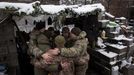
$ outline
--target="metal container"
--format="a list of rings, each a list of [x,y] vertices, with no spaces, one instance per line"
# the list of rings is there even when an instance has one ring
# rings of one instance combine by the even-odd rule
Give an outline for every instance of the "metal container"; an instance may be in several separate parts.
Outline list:
[[[120,54],[124,52],[127,52],[127,46],[125,46],[117,44],[106,44],[107,46],[107,50],[114,52],[118,54]]]
[[[118,72],[119,68],[118,66],[113,66],[111,70],[111,75],[119,75],[119,70]]]
[[[104,49],[99,49],[97,50],[91,53],[94,53],[91,55],[95,56],[93,57],[97,59],[95,60],[106,66],[110,68],[111,66],[116,64],[118,54],[113,52],[108,52]]]
[[[0,64],[0,75],[6,75],[7,69],[5,64]]]

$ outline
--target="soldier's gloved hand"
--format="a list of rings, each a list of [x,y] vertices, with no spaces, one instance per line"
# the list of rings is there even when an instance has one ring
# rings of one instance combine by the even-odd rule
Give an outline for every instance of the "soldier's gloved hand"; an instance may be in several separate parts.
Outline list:
[[[43,59],[47,62],[49,62],[53,61],[54,57],[53,59],[53,56],[46,52],[47,53],[45,53],[41,55]]]
[[[80,39],[85,38],[87,34],[85,31],[82,31],[77,38]]]
[[[51,55],[58,55],[60,52],[61,51],[57,48],[52,49],[48,50],[48,53]]]

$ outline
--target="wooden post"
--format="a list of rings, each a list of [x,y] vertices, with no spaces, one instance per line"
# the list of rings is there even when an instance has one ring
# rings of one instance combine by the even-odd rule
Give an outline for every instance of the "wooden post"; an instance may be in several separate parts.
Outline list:
[[[85,6],[87,4],[86,0],[85,1]]]

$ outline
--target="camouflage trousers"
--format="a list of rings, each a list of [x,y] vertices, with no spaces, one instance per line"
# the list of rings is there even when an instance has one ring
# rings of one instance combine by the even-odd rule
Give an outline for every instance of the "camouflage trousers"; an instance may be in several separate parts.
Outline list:
[[[51,72],[50,75],[75,75],[74,72],[74,64],[73,60],[68,58],[58,56],[61,58],[61,59],[59,63],[63,62],[67,62],[68,64],[68,68],[65,69],[63,66],[62,69],[58,72]]]
[[[88,68],[88,61],[86,64],[80,65],[75,65],[75,75],[86,75],[86,72]]]
[[[44,66],[42,67],[44,68],[37,68],[38,66],[34,68],[35,74],[36,75],[74,75],[74,63],[72,59],[67,58],[59,56],[55,56],[55,58],[52,63],[53,64],[48,64],[42,63],[45,61],[40,60],[40,65]],[[65,68],[63,67],[62,66],[60,70],[59,67],[61,63],[62,61],[63,63],[63,61],[68,63],[69,64],[67,69],[63,69]]]
[[[39,68],[34,67],[34,75],[48,75],[48,72],[46,70]]]
[[[67,69],[64,69],[64,68],[61,70],[59,75],[75,75],[74,72],[74,62],[70,61],[69,60],[69,64]]]
[[[86,53],[85,56],[79,57],[74,60],[75,64],[74,62],[75,66],[75,75],[86,75],[86,72],[88,68],[88,63],[90,58],[89,54]]]
[[[60,72],[56,71],[58,72],[49,72],[44,69],[36,68],[34,68],[34,75],[60,75]]]

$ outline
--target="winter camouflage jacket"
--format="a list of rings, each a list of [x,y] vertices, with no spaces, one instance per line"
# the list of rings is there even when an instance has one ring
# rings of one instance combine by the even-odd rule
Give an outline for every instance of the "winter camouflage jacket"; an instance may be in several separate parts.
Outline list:
[[[49,40],[44,34],[38,31],[33,31],[30,35],[30,45],[29,43],[30,53],[36,58],[37,58],[41,56],[41,54],[45,53],[49,48],[50,50]]]
[[[67,48],[61,48],[61,54],[60,52],[61,56],[68,57],[75,57],[74,61],[75,65],[83,65],[88,63],[89,59],[89,54],[87,52],[87,47],[88,43],[89,43],[87,38],[85,38],[86,34],[86,33],[87,32],[83,31],[79,34],[80,35],[76,37],[77,40],[75,42],[73,47]]]
[[[89,54],[87,52],[87,47],[88,43],[89,43],[87,38],[85,38],[86,34],[86,33],[87,32],[83,31],[79,34],[80,35],[76,37],[77,39],[77,40],[74,45],[73,47],[67,48],[61,48],[61,54],[60,52],[61,56],[68,57],[76,57],[77,59],[81,59],[85,61],[86,62],[88,62],[89,58]]]
[[[49,39],[47,38],[45,34],[38,31],[35,31],[31,32],[30,36],[30,40],[29,47],[30,53],[32,57],[32,62],[34,66],[39,68],[43,68],[48,71],[52,72],[53,71],[58,71],[59,69],[59,64],[49,64],[49,65],[44,63],[44,61],[42,60],[44,60],[41,56],[42,54],[46,52],[51,48],[50,45]]]

